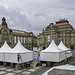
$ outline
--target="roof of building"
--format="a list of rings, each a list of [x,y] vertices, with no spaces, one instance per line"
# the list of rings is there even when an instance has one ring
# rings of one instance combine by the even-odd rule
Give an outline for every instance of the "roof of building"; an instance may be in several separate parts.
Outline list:
[[[0,25],[0,31],[2,29],[2,25]]]
[[[13,32],[12,31],[12,35],[21,36],[29,36],[29,34],[25,34]]]
[[[60,20],[57,22],[56,21],[56,26],[59,28],[72,28],[73,30],[73,27],[68,23],[70,22],[64,19],[62,19]]]
[[[11,35],[12,33],[12,35],[21,36],[30,36],[30,33],[32,32],[28,32],[20,30],[12,29],[8,29],[12,31]],[[0,30],[1,30],[3,26],[1,24],[0,26]],[[33,33],[33,37],[37,37],[34,35]]]
[[[64,19],[60,19],[60,20],[56,22],[56,24],[65,22],[69,23],[69,21]]]

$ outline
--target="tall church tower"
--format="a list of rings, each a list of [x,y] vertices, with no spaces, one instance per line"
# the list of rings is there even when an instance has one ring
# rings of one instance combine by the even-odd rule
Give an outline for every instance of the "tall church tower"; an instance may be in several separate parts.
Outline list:
[[[10,31],[7,25],[5,17],[3,17],[2,20],[2,24],[0,25],[2,25],[0,37],[1,41],[0,39],[0,44],[3,44],[6,40],[8,44],[9,42],[10,44]]]

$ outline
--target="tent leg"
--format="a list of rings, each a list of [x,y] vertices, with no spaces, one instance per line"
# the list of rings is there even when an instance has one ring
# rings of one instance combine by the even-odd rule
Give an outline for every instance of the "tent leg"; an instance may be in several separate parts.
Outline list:
[[[18,64],[17,65],[16,63],[15,68],[18,69]]]
[[[6,66],[6,62],[4,62],[3,65]]]
[[[25,64],[23,63],[22,65],[24,69]]]
[[[22,69],[22,64],[16,64],[16,69],[18,70]]]
[[[40,65],[38,66],[42,66],[42,62],[37,63]]]
[[[47,64],[48,67],[51,67],[51,62],[48,61]]]
[[[12,62],[10,66],[12,69],[14,66]]]

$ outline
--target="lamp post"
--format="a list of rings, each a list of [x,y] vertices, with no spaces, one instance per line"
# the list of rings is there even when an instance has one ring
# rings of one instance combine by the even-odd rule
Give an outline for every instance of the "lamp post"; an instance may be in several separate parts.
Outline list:
[[[63,44],[64,42],[64,30],[63,32]]]
[[[32,37],[32,51],[33,49],[33,32],[30,32],[30,36]]]
[[[51,42],[53,38],[52,29],[53,23],[50,23],[51,29]]]

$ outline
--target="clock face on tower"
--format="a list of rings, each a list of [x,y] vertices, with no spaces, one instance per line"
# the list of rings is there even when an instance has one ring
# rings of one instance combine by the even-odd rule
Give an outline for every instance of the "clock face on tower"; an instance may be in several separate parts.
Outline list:
[[[6,35],[7,33],[5,30],[4,34]]]
[[[5,35],[9,34],[8,33],[6,29],[3,33]]]
[[[5,39],[7,42],[9,40],[8,29],[7,31],[6,29],[2,31],[2,36],[1,37],[3,38],[1,38],[4,43]]]

